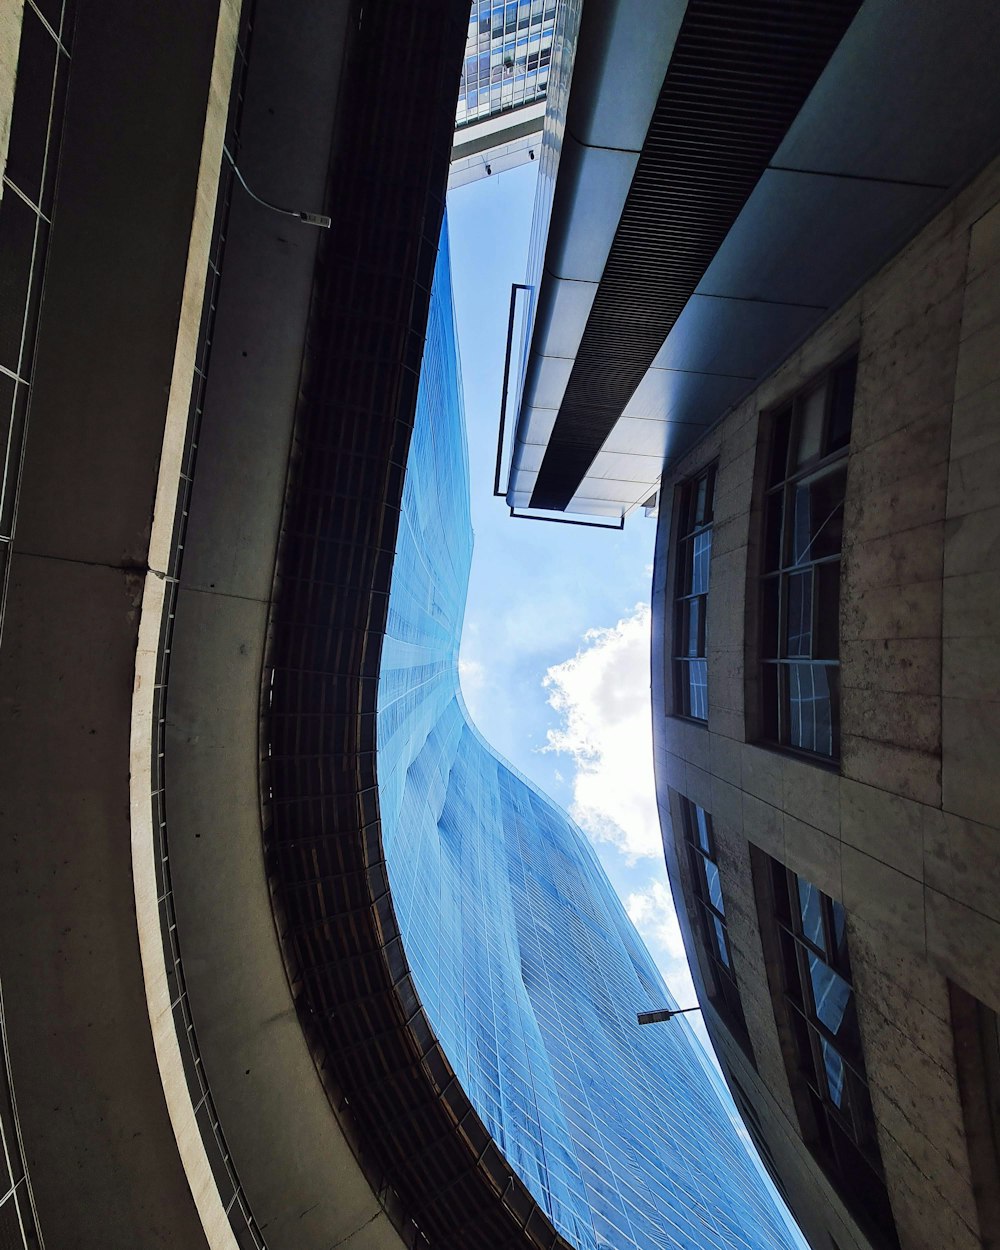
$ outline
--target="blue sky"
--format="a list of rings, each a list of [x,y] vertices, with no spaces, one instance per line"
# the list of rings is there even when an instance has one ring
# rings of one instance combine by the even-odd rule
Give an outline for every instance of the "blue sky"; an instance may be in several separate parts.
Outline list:
[[[465,399],[475,548],[460,659],[462,689],[469,712],[487,741],[580,822],[678,1004],[688,1007],[696,1001],[666,877],[654,795],[649,687],[649,598],[656,522],[640,512],[626,520],[624,530],[597,530],[512,519],[504,500],[492,497],[511,283],[524,281],[536,168],[528,165],[452,191],[447,206],[451,244],[451,269]],[[773,1187],[721,1079],[715,1087],[796,1239],[809,1250]],[[699,1012],[656,1029],[689,1026],[714,1059]]]
[[[489,742],[573,815],[582,826],[680,1006],[696,1003],[670,893],[658,830],[652,771],[649,647],[649,604],[655,523],[640,511],[627,519],[624,531],[596,530],[512,519],[505,501],[492,496],[511,282],[524,281],[536,170],[531,164],[458,189],[449,197],[448,210],[454,288],[469,443],[472,511],[475,545],[460,662],[463,692],[470,713]],[[721,1079],[715,1083],[737,1129],[803,1250],[808,1249],[766,1173]],[[683,1018],[714,1059],[699,1012]]]
[[[657,823],[653,785],[649,698],[649,597],[655,522],[639,513],[630,517],[623,531],[598,530],[512,519],[506,503],[492,494],[511,282],[524,281],[536,170],[531,164],[459,189],[448,198],[452,262],[469,440],[473,523],[476,541],[462,649],[462,685],[468,707],[481,731],[494,746],[577,818],[590,836],[609,875],[682,1006],[695,1002],[670,898]]]

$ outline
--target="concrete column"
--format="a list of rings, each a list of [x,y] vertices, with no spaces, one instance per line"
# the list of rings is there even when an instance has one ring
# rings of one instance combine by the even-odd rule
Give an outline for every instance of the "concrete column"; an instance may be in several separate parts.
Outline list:
[[[0,174],[6,168],[20,40],[24,0],[0,0]],[[0,199],[3,194],[3,185],[0,181]]]
[[[129,815],[130,720],[141,597],[191,243],[219,16],[217,4],[185,0],[159,5],[83,0],[78,10],[59,176],[39,334],[0,666],[0,960],[11,1065],[29,1171],[45,1240],[51,1247],[206,1247],[208,1243],[169,1119],[151,1035],[135,914]]]

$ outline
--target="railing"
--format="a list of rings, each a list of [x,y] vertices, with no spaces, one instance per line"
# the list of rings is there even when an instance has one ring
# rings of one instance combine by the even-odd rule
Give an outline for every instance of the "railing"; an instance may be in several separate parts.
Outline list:
[[[175,915],[170,868],[164,768],[167,693],[174,619],[209,365],[231,202],[236,178],[233,161],[222,159],[219,188],[187,426],[164,595],[153,700],[153,739],[151,752],[152,812],[154,835],[158,840],[155,857],[157,896],[164,961],[174,1023],[188,1090],[212,1173],[238,1245],[247,1250],[266,1250],[266,1241],[252,1213],[223,1133],[204,1069],[189,1002]],[[245,0],[241,14],[224,148],[236,154],[248,66],[255,0]]]

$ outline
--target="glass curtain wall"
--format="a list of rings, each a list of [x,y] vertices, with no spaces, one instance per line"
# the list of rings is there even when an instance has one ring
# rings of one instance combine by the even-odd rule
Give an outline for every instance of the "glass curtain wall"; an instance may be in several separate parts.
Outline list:
[[[445,232],[433,289],[418,407],[406,475],[381,666],[378,711],[379,793],[381,822],[394,902],[411,970],[428,1017],[479,1116],[557,1229],[579,1250],[677,1247],[686,1250],[782,1250],[795,1244],[718,1095],[708,1062],[682,1020],[641,1028],[635,1014],[674,1003],[583,834],[571,820],[492,750],[469,720],[459,688],[457,661],[472,549],[467,454]]]
[[[459,127],[545,99],[547,87],[557,0],[472,0],[465,60],[463,66],[455,125]]]

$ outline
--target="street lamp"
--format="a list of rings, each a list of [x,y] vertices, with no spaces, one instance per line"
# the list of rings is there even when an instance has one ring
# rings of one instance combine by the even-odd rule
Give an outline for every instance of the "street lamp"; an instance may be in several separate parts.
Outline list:
[[[661,1009],[637,1013],[637,1021],[639,1025],[649,1025],[669,1020],[677,1014],[701,1010],[700,1005],[687,1008]]]

